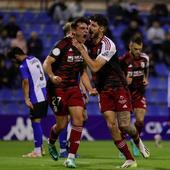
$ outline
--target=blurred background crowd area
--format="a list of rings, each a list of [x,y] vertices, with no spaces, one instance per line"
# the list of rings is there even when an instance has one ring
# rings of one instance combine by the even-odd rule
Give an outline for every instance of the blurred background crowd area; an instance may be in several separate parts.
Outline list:
[[[166,0],[159,1],[153,0],[101,0],[21,0],[0,0],[0,81],[0,114],[8,114],[12,112],[21,114],[26,113],[21,88],[21,80],[17,70],[6,56],[9,49],[14,46],[19,46],[29,55],[34,55],[43,62],[44,58],[48,55],[55,42],[62,38],[64,36],[62,28],[64,23],[80,16],[86,16],[88,17],[95,13],[100,13],[108,17],[109,23],[107,34],[116,44],[119,57],[122,55],[128,50],[128,43],[131,37],[136,34],[141,34],[144,42],[144,52],[146,52],[150,58],[150,70],[149,85],[146,91],[146,95],[148,102],[148,115],[163,115],[167,114],[167,87],[168,75],[170,68],[170,1]],[[96,108],[97,98],[90,98],[90,102],[89,106],[93,113],[96,112]]]

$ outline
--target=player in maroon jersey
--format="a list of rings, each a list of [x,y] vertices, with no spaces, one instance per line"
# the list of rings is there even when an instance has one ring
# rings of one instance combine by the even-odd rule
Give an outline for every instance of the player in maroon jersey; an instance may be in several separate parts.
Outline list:
[[[70,114],[72,121],[72,127],[69,142],[70,144],[68,157],[64,164],[68,168],[76,168],[75,159],[75,155],[77,152],[80,143],[83,126],[84,117],[83,116],[84,108],[84,104],[82,96],[79,85],[79,76],[83,77],[87,74],[85,67],[84,60],[81,55],[81,54],[72,44],[72,37],[68,36],[59,41],[51,51],[45,60],[43,65],[45,71],[48,75],[49,79],[47,87],[48,98],[53,111],[55,113],[56,121],[57,123],[52,126],[50,133],[49,141],[48,146],[49,152],[51,156],[54,160],[58,160],[59,155],[55,147],[55,143],[61,131],[67,126],[68,122],[68,114]],[[88,36],[88,26],[89,22],[84,18],[79,18],[71,25],[74,30],[74,37],[78,42],[84,43]],[[83,82],[85,86],[91,94],[92,92],[97,91],[90,86],[90,81],[86,81]]]
[[[122,139],[120,132],[118,128],[117,123],[118,121],[119,127],[122,131],[127,133],[131,136],[145,158],[149,158],[149,152],[142,142],[135,127],[130,123],[130,119],[131,103],[129,91],[128,91],[126,79],[122,70],[119,63],[118,59],[115,54],[116,50],[115,44],[107,37],[104,34],[107,27],[107,19],[103,16],[98,14],[91,17],[91,23],[89,27],[91,36],[91,43],[88,48],[89,55],[81,43],[74,39],[73,43],[77,49],[81,52],[82,56],[91,70],[95,73],[95,81],[96,87],[99,93],[100,101],[101,112],[102,112],[105,118],[115,144],[120,151],[125,155],[126,159],[125,163],[120,168],[136,167],[137,164],[130,152],[126,143],[124,139]]]
[[[146,111],[146,100],[144,95],[145,89],[148,83],[149,65],[149,58],[146,54],[142,52],[143,46],[143,44],[142,39],[140,35],[135,35],[131,40],[129,44],[129,51],[123,55],[120,59],[122,66],[123,69],[126,75],[127,80],[129,89],[131,94],[132,103],[133,111],[135,115],[136,120],[135,121],[135,126],[140,136],[142,129],[144,125],[144,118]],[[132,141],[131,142],[134,156],[138,156],[138,151]]]

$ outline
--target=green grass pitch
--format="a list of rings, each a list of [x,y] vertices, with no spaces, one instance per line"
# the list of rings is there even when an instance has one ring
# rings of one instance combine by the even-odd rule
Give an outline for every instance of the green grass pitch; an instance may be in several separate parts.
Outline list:
[[[5,141],[0,141],[0,170],[64,170],[68,169],[63,166],[64,159],[60,159],[57,161],[53,161],[48,154],[46,141],[44,142],[45,144],[46,155],[41,158],[22,158],[22,154],[29,152],[33,147],[33,142]],[[94,142],[82,141],[78,152],[81,157],[76,159],[77,169],[84,170],[117,170],[116,166],[120,166],[124,161],[118,158],[118,152],[114,145],[112,141],[96,141]],[[170,141],[163,142],[163,148],[156,148],[153,141],[145,141],[145,143],[149,148],[151,153],[151,157],[146,160],[140,156],[136,158],[138,164],[138,168],[128,168],[135,170],[170,170]]]

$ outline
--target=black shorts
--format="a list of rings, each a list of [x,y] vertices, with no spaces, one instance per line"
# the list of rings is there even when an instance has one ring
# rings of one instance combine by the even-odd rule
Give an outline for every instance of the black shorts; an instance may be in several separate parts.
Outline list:
[[[30,109],[30,117],[31,119],[38,118],[42,118],[47,116],[48,106],[48,102],[46,101],[42,101],[44,102],[41,102],[34,104],[33,105],[34,108],[32,109]]]

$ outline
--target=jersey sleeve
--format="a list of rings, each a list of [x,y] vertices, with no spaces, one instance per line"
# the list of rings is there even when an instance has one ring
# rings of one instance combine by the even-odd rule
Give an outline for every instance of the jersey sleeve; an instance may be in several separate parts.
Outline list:
[[[28,69],[25,64],[21,64],[23,65],[20,65],[19,70],[21,75],[21,79],[24,80],[24,79],[28,79],[29,75],[29,73]]]
[[[61,56],[61,54],[64,48],[68,42],[67,43],[66,39],[62,39],[62,40],[57,42],[54,46],[50,52],[49,56],[50,56],[56,59]]]
[[[97,56],[97,58],[100,57],[106,60],[107,62],[115,55],[116,51],[116,47],[114,43],[110,40],[108,39],[104,39],[102,42],[102,46],[100,54]]]
[[[148,68],[149,66],[149,56],[145,53],[141,53],[141,55],[144,59],[145,57],[146,62],[145,60],[146,64],[145,62],[145,67]]]

